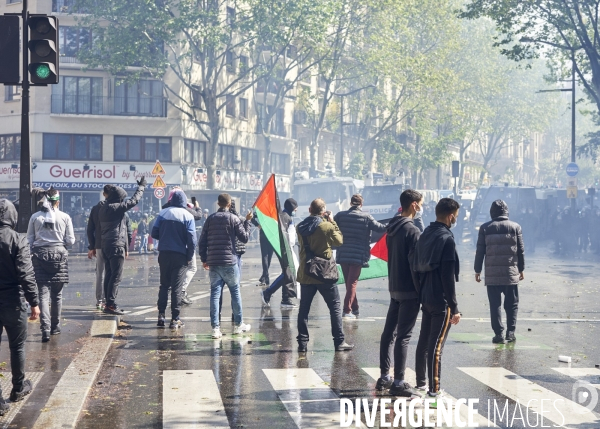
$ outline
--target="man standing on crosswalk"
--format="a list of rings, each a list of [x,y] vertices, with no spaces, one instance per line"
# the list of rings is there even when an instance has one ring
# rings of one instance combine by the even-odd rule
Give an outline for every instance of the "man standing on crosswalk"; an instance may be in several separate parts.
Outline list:
[[[485,280],[490,306],[491,322],[495,335],[492,341],[496,344],[502,344],[506,341],[503,336],[504,327],[501,314],[502,294],[504,294],[504,307],[506,312],[507,324],[506,342],[514,342],[519,299],[518,294],[518,282],[524,279],[524,244],[520,225],[508,219],[508,205],[502,200],[496,200],[491,204],[490,213],[492,220],[482,225],[479,230],[474,268],[476,281],[481,283],[481,274],[483,263],[485,258]]]
[[[451,324],[458,324],[461,317],[456,299],[455,284],[458,280],[459,268],[459,260],[453,235],[450,229],[457,222],[460,205],[455,200],[448,198],[442,198],[435,207],[436,220],[427,227],[421,236],[416,246],[411,259],[411,268],[414,282],[420,293],[422,309],[421,335],[428,335],[428,348],[427,365],[429,386],[426,398],[434,400],[429,407],[437,408],[437,404],[444,394],[440,387],[441,371],[441,358],[444,345],[448,335]]]

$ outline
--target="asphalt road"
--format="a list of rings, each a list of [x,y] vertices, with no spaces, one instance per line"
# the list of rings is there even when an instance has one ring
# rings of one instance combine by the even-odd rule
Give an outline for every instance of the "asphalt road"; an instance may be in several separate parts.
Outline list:
[[[262,308],[256,280],[260,273],[258,248],[252,247],[246,255],[243,271],[242,293],[245,322],[253,325],[249,334],[232,336],[233,324],[229,321],[230,295],[225,294],[221,340],[210,339],[208,275],[200,268],[188,291],[195,301],[181,312],[186,327],[177,331],[156,328],[158,279],[157,256],[132,254],[127,261],[117,303],[129,312],[122,318],[132,329],[119,329],[81,411],[77,428],[136,428],[191,427],[194,420],[201,417],[205,424],[194,427],[275,428],[339,427],[340,398],[376,398],[374,386],[378,371],[379,341],[389,299],[386,278],[359,282],[360,319],[343,323],[347,341],[356,345],[355,351],[334,353],[327,307],[318,295],[311,310],[309,351],[305,358],[296,352],[296,310],[280,310],[276,293],[269,311]],[[495,417],[498,427],[543,427],[534,415],[542,398],[555,401],[556,407],[546,404],[544,426],[600,427],[600,403],[590,412],[583,407],[599,396],[595,385],[600,385],[598,334],[600,327],[598,300],[600,269],[597,255],[586,254],[563,259],[552,256],[548,246],[541,245],[535,255],[527,255],[526,279],[520,286],[520,304],[516,344],[493,346],[485,287],[475,282],[472,266],[475,248],[466,243],[460,246],[461,278],[457,286],[459,307],[464,316],[459,325],[452,327],[442,358],[442,389],[455,398],[478,398],[477,408],[484,421],[493,420],[496,407],[504,407],[508,399],[508,415]],[[89,333],[92,319],[100,317],[94,309],[94,263],[83,256],[73,256],[70,261],[71,282],[64,294],[63,334],[42,345],[38,324],[31,323],[27,345],[27,372],[38,374],[35,391],[9,419],[0,420],[1,427],[29,428],[47,410],[46,402]],[[7,340],[4,335],[0,349],[0,380],[4,387],[10,378]],[[417,340],[413,338],[407,367],[414,369],[414,350]],[[571,356],[572,364],[559,363],[558,355]],[[276,277],[276,261],[270,278]]]

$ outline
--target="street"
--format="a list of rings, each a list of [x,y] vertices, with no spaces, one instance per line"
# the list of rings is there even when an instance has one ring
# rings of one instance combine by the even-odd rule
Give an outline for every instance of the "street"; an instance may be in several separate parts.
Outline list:
[[[339,427],[340,398],[375,398],[374,382],[379,375],[379,341],[388,305],[387,278],[359,282],[360,318],[343,322],[347,342],[357,345],[353,351],[334,353],[327,307],[318,295],[311,308],[310,339],[307,356],[299,359],[295,337],[297,310],[280,310],[277,293],[269,309],[262,309],[257,285],[260,272],[260,250],[255,245],[246,252],[242,283],[244,320],[253,326],[249,334],[232,336],[229,293],[225,294],[222,319],[223,339],[213,341],[210,336],[208,274],[200,268],[188,290],[194,302],[181,311],[186,327],[177,331],[156,328],[158,280],[157,256],[131,254],[126,263],[118,301],[126,312],[103,361],[89,362],[100,369],[79,413],[78,428],[141,428],[182,427],[200,417],[203,423],[195,427],[278,428]],[[599,267],[596,257],[590,254],[564,260],[551,255],[549,242],[539,246],[535,255],[526,255],[525,281],[520,286],[520,309],[514,345],[493,345],[485,286],[474,281],[473,268],[474,249],[466,237],[459,249],[462,264],[457,296],[463,319],[451,329],[442,360],[442,388],[454,398],[478,398],[479,426],[496,418],[496,426],[515,427],[565,426],[570,427],[600,427],[598,403],[591,414],[578,404],[585,395],[574,395],[573,387],[579,379],[600,386],[598,342],[599,317],[597,304]],[[63,295],[63,333],[42,345],[38,322],[30,324],[27,345],[27,370],[36,385],[31,396],[0,420],[2,427],[29,428],[58,406],[72,413],[74,408],[56,401],[47,404],[50,394],[58,398],[69,383],[60,381],[88,343],[92,322],[111,318],[94,309],[94,263],[81,254],[70,258],[71,281]],[[4,392],[9,386],[10,372],[8,344],[4,334],[0,351],[0,378]],[[543,420],[537,421],[534,412],[540,404],[534,399],[560,400],[555,409],[547,404]],[[407,380],[414,378],[414,352],[419,326],[418,321],[410,347]],[[508,416],[494,415],[493,399],[501,409],[508,398]],[[572,364],[558,362],[559,355],[571,356]],[[277,262],[271,266],[271,279],[276,278]],[[588,394],[597,399],[597,391],[593,386]]]

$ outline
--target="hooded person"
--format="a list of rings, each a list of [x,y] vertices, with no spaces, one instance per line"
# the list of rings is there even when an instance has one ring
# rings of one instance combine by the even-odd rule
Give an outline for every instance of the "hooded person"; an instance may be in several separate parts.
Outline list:
[[[27,237],[31,249],[33,266],[39,294],[40,306],[40,327],[42,334],[42,342],[50,342],[50,335],[56,335],[61,333],[60,319],[62,304],[62,289],[69,282],[68,255],[68,250],[75,242],[74,231],[72,221],[69,215],[59,210],[60,193],[51,187],[45,194],[38,205],[42,209],[33,214],[28,224]]]
[[[16,402],[21,400],[33,390],[30,380],[25,379],[25,343],[27,339],[27,302],[31,307],[31,315],[30,320],[36,320],[39,315],[39,309],[38,288],[36,284],[28,243],[26,237],[16,232],[18,215],[15,206],[7,199],[0,199],[0,274],[0,329],[6,329],[10,351],[10,360],[12,376],[12,390],[10,396],[11,402]],[[4,415],[10,407],[0,391],[0,415]]]
[[[183,285],[186,278],[186,273],[195,258],[196,238],[194,216],[187,211],[187,197],[181,189],[176,189],[171,194],[170,205],[159,213],[152,229],[152,237],[159,240],[161,246],[158,259],[160,270],[160,286],[157,305],[159,313],[157,327],[165,327],[165,314],[170,288],[171,292],[171,316],[170,329],[182,328],[184,324],[180,317],[180,311]]]
[[[111,188],[104,204],[100,207],[98,217],[100,224],[102,251],[105,263],[104,292],[106,304],[103,310],[106,313],[120,315],[124,314],[116,302],[126,254],[129,243],[126,212],[136,206],[142,198],[147,183],[144,176],[137,182],[138,188],[132,197],[127,200],[127,193],[123,188],[116,186]]]
[[[288,261],[283,259],[277,254],[282,272],[272,284],[263,291],[260,292],[263,305],[267,307],[270,306],[270,300],[273,294],[279,289],[283,287],[282,294],[281,308],[288,309],[298,308],[298,305],[291,299],[297,297],[296,285]],[[296,243],[296,234],[290,234],[290,229],[295,232],[293,224],[293,213],[297,210],[298,204],[293,198],[289,198],[284,203],[284,210],[280,212],[279,216],[280,226],[285,238],[289,245],[290,253],[292,248]]]
[[[480,225],[474,266],[476,282],[481,282],[481,273],[485,259],[485,283],[487,290],[490,306],[491,324],[494,331],[493,343],[499,344],[516,341],[515,334],[519,298],[518,293],[518,282],[524,279],[525,262],[524,257],[524,246],[521,227],[518,223],[509,220],[509,208],[503,200],[497,200],[492,203],[490,210],[492,220]],[[501,314],[502,294],[504,294],[504,304],[507,320],[507,327],[506,338],[503,337],[504,327]]]

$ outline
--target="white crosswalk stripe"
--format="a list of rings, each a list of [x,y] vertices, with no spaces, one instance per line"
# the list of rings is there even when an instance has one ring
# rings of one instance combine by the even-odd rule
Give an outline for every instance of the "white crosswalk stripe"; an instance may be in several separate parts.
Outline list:
[[[479,427],[498,427],[495,424],[483,416],[478,413],[473,420],[477,423]],[[412,386],[416,386],[416,373],[410,368],[406,368],[405,375],[405,381],[407,382]],[[379,368],[373,367],[362,368],[363,372],[364,371],[375,380],[379,379],[380,373]],[[462,421],[468,421],[468,411],[467,407],[461,404],[459,407],[459,411]],[[456,403],[456,399],[446,393],[446,397],[454,403]],[[393,368],[389,371],[393,373]]]
[[[594,413],[583,406],[512,372],[500,367],[460,367],[458,369],[501,394],[514,401],[518,401],[524,411],[526,407],[538,414],[558,425],[568,427],[598,427],[600,423]]]
[[[338,397],[312,368],[288,368],[286,369],[263,369],[264,373],[297,426],[302,429],[313,428],[340,428],[340,402]]]
[[[558,368],[552,368],[553,370],[558,372],[569,377],[579,380],[585,381],[600,390],[600,369],[596,368],[581,368],[561,367]]]
[[[212,370],[164,370],[163,375],[163,429],[193,428],[197,429],[226,428],[230,427],[224,408],[219,389]]]

